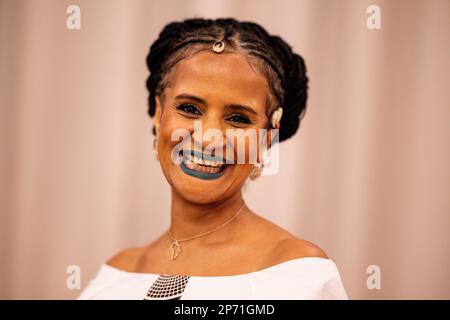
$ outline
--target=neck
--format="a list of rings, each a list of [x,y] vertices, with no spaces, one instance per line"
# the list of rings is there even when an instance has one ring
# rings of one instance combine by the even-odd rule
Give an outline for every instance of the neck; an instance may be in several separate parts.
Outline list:
[[[191,202],[183,198],[172,189],[171,218],[171,222],[170,229],[172,234],[175,239],[181,239],[191,237],[206,232],[210,231],[232,218],[242,206],[244,202],[241,191],[222,201],[205,204],[200,204]],[[226,229],[230,228],[234,221],[206,237],[211,238],[216,238]]]

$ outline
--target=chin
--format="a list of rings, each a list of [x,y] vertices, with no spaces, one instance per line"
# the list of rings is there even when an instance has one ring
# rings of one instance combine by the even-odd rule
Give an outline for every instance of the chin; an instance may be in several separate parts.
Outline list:
[[[214,202],[226,197],[232,181],[230,175],[233,165],[229,165],[221,171],[206,173],[202,171],[198,172],[192,171],[187,168],[182,164],[178,165],[173,164],[171,170],[171,185],[182,198],[194,203],[209,203]]]
[[[178,165],[173,164],[171,170],[169,182],[171,186],[180,197],[192,203],[205,204],[219,202],[228,198],[239,191],[244,181],[237,181],[236,176],[232,173],[237,169],[237,165],[228,165],[222,175],[214,179],[204,179],[187,173]]]

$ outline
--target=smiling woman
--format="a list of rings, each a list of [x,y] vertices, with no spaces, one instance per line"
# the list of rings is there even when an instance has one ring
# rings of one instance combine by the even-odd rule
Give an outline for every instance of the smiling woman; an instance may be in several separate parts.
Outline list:
[[[151,47],[147,60],[150,73],[147,83],[149,94],[149,115],[154,118],[155,152],[172,192],[169,229],[146,246],[124,250],[102,266],[97,276],[79,298],[184,299],[318,299],[322,298],[343,299],[347,297],[335,264],[318,246],[297,237],[255,213],[246,205],[242,195],[242,186],[248,178],[256,179],[261,173],[264,159],[260,154],[259,147],[263,142],[272,147],[276,137],[281,142],[295,134],[306,109],[307,79],[304,61],[280,37],[269,35],[260,25],[228,19],[192,19],[167,25]],[[238,163],[240,150],[225,132],[239,130],[245,134],[268,129],[265,135],[257,135],[258,151],[255,164],[250,161],[251,141],[244,145],[245,163]],[[174,161],[174,153],[181,142],[173,136],[180,128],[192,138],[183,141],[180,151],[175,153],[181,157],[181,161]],[[216,140],[207,138],[208,129],[217,131],[226,138]],[[199,123],[204,134],[198,134],[195,125]],[[214,151],[209,150],[212,143]]]

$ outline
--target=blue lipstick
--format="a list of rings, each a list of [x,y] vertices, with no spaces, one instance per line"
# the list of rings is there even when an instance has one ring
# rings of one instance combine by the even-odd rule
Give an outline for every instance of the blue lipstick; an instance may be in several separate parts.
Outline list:
[[[206,172],[194,170],[187,167],[184,162],[180,162],[180,167],[184,173],[197,178],[205,180],[211,180],[216,179],[220,177],[224,174],[225,168],[221,168],[221,170],[215,173]],[[206,160],[211,161],[221,161],[225,163],[224,159],[220,157],[214,156],[212,156],[208,154],[204,154],[200,152],[193,150],[184,150],[186,153],[196,157],[197,158]],[[186,155],[184,155],[183,158],[186,158]]]

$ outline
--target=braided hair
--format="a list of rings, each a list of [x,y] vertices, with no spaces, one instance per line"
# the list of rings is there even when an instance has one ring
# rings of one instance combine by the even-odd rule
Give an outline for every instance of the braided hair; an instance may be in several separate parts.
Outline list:
[[[222,41],[226,44],[225,51],[232,52],[240,52],[246,54],[259,71],[267,78],[269,86],[275,105],[266,109],[268,113],[280,106],[284,109],[280,124],[279,137],[280,142],[289,138],[295,134],[305,113],[307,96],[308,82],[304,60],[301,56],[293,52],[291,47],[278,36],[271,35],[258,24],[250,22],[240,22],[232,18],[224,19],[203,19],[197,18],[185,20],[181,22],[173,22],[165,26],[158,38],[151,46],[147,59],[147,65],[150,72],[146,85],[149,92],[148,105],[149,103],[148,114],[153,118],[156,108],[156,97],[162,94],[168,82],[170,71],[178,62],[203,50],[209,50],[216,41]]]

